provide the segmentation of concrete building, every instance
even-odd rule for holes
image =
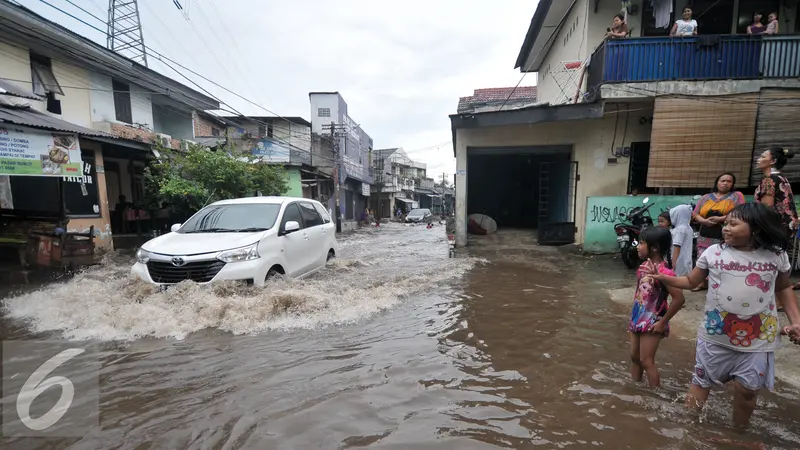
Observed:
[[[370,159],[373,148],[373,140],[349,114],[347,103],[338,92],[311,92],[309,95],[311,111],[311,132],[321,136],[331,133],[325,130],[325,126],[333,124],[343,131],[337,139],[339,163],[342,169],[340,179],[340,207],[341,221],[343,230],[351,229],[357,226],[363,210],[368,206],[371,187],[373,180],[370,170]],[[328,204],[331,210],[335,209],[334,199],[330,199]]]
[[[778,145],[797,149],[796,118],[800,112],[800,69],[794,62],[800,59],[800,40],[790,35],[796,28],[798,7],[794,1],[751,2],[726,0],[695,5],[700,36],[668,38],[669,30],[685,2],[666,0],[672,7],[672,14],[655,13],[650,1],[633,1],[622,11],[618,0],[539,1],[515,63],[522,73],[537,73],[537,105],[461,112],[450,116],[457,164],[457,245],[467,245],[468,213],[487,213],[496,219],[499,226],[536,229],[541,244],[581,243],[588,252],[614,247],[613,220],[642,199],[627,194],[690,194],[707,192],[717,175],[727,170],[737,175],[737,187],[751,189],[760,179],[754,160],[767,147]],[[781,34],[773,36],[743,36],[755,9],[781,10]],[[631,37],[609,40],[605,36],[614,14],[626,14]],[[652,197],[668,208],[687,197]],[[784,170],[800,182],[800,159]]]
[[[426,179],[426,164],[411,160],[403,148],[390,148],[373,150],[373,170],[375,182],[372,188],[373,196],[371,207],[380,218],[390,218],[395,216],[398,209],[403,213],[407,213],[412,209],[420,207],[419,199],[416,191],[420,188],[421,181]]]
[[[289,180],[289,190],[284,194],[288,196],[312,198],[318,200],[323,196],[330,197],[331,173],[320,169],[332,167],[330,159],[312,151],[311,123],[301,117],[249,116],[226,116],[225,120],[229,125],[226,130],[225,137],[236,151],[256,156],[267,162],[284,167]]]
[[[0,196],[3,200],[2,216],[10,219],[38,215],[67,214],[69,232],[88,232],[93,226],[97,247],[113,249],[113,238],[135,231],[147,215],[136,206],[144,197],[144,166],[153,155],[152,146],[155,142],[174,149],[185,148],[196,136],[200,119],[196,111],[219,109],[219,104],[216,100],[117,54],[23,7],[4,0],[0,0],[0,17],[4,18],[0,32],[0,78],[5,87],[0,90],[0,127],[8,134],[23,136],[30,145],[20,157],[4,153],[0,158]],[[36,155],[48,153],[47,139],[52,146],[55,137],[64,135],[75,138],[76,169],[67,164],[62,176],[43,176],[45,162]],[[124,213],[119,205],[121,195],[135,207]],[[19,172],[18,167],[39,167],[38,175]],[[213,121],[208,120],[209,131],[213,133]],[[19,164],[15,160],[35,162]]]

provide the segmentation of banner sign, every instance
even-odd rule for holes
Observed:
[[[16,127],[0,126],[0,175],[49,176],[82,176],[82,167],[81,152],[77,135],[73,134],[44,132]]]
[[[260,158],[263,162],[274,163],[289,163],[291,154],[290,149],[277,144],[270,140],[266,139],[260,139],[252,149],[252,155]]]

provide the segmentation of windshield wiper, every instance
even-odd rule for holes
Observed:
[[[254,232],[265,231],[269,229],[270,228],[258,227],[249,227],[251,228],[246,228],[233,230],[231,231],[240,232]]]
[[[208,228],[206,229],[199,229],[187,231],[183,232],[188,234],[191,233],[210,233],[231,232],[235,232],[239,230],[224,228]]]

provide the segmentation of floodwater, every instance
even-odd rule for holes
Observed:
[[[233,286],[201,287],[189,284],[160,293],[127,277],[129,260],[115,256],[73,279],[5,299],[2,339],[52,339],[88,347],[100,361],[99,432],[80,438],[3,438],[0,447],[19,449],[339,449],[362,448],[420,449],[545,448],[798,448],[800,444],[800,390],[778,381],[776,392],[762,396],[749,433],[739,433],[730,428],[730,390],[714,393],[703,415],[689,415],[681,405],[693,364],[692,330],[674,329],[659,351],[663,388],[652,390],[628,380],[627,306],[612,302],[607,291],[631,286],[633,276],[617,259],[584,257],[562,248],[537,247],[531,235],[516,233],[476,238],[468,254],[449,259],[444,229],[388,225],[340,237],[341,255],[335,263],[308,280],[281,282],[264,289]],[[7,408],[15,400],[6,395],[2,405]]]

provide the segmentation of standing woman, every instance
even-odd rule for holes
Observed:
[[[703,196],[697,203],[694,210],[692,219],[700,225],[699,235],[697,239],[697,258],[701,256],[706,249],[712,245],[721,243],[723,239],[722,232],[723,225],[728,214],[732,210],[738,205],[746,203],[742,193],[734,190],[736,179],[732,173],[723,173],[716,178],[712,192]],[[692,290],[696,291],[707,289],[707,282],[704,281],[703,285]]]
[[[795,154],[792,150],[784,148],[774,147],[763,152],[756,163],[762,171],[764,176],[755,191],[755,201],[773,209],[780,216],[782,223],[793,242],[793,228],[798,220],[798,216],[790,183],[780,171]],[[783,309],[782,305],[778,304],[779,310]]]

